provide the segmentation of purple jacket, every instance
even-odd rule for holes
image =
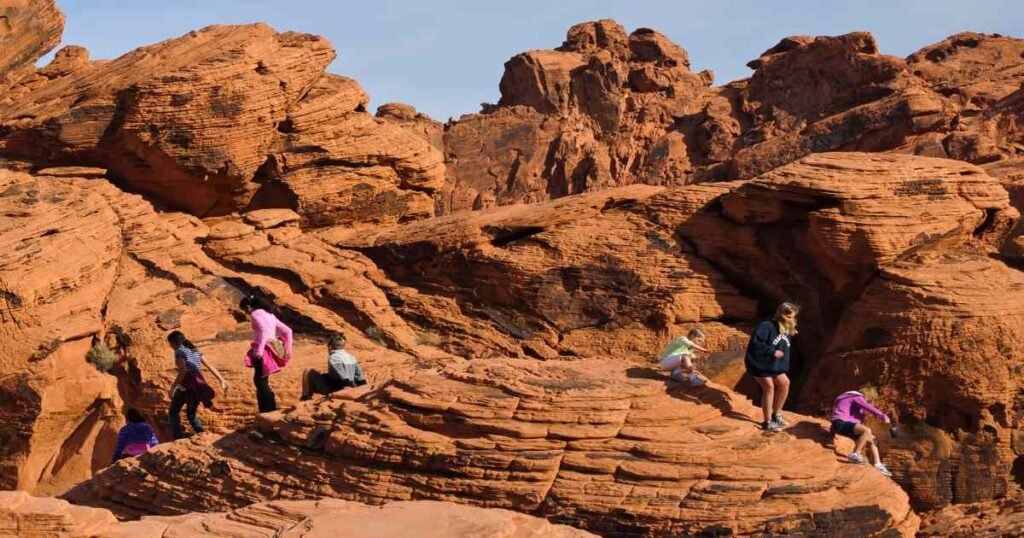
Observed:
[[[148,424],[144,423],[130,423],[122,427],[119,431],[113,457],[114,463],[123,456],[126,448],[132,445],[145,445],[149,448],[156,446],[159,442],[153,430]]]
[[[889,420],[888,415],[868,403],[863,394],[857,391],[847,391],[838,396],[835,401],[832,416],[832,420],[840,420],[855,423],[859,423],[863,421],[866,412],[884,420]]]

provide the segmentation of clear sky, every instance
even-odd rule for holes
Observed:
[[[441,121],[479,110],[480,102],[496,102],[504,61],[521,51],[558,47],[572,23],[613,17],[629,32],[639,27],[655,28],[689,51],[693,70],[712,68],[718,85],[751,74],[744,64],[787,35],[835,35],[863,29],[874,34],[883,53],[903,56],[962,30],[1024,37],[1024,3],[1019,0],[764,0],[565,0],[470,1],[466,0],[186,0],[56,0],[68,18],[62,44],[85,45],[95,59],[117,57],[127,51],[215,23],[267,22],[278,30],[295,30],[329,37],[339,55],[329,70],[358,80],[371,95],[371,110],[389,101],[407,102]]]

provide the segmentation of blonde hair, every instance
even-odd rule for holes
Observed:
[[[687,334],[687,338],[691,340],[703,339],[707,335],[698,327],[692,327]]]
[[[858,391],[868,400],[873,400],[878,398],[878,389],[871,385],[865,385]]]
[[[782,302],[778,307],[773,317],[773,319],[777,324],[781,332],[788,336],[793,335],[797,333],[797,322],[795,316],[800,312],[800,307],[794,303],[786,302]],[[793,315],[792,321],[786,320],[785,316]]]

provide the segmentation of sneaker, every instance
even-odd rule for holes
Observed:
[[[761,429],[766,432],[771,433],[776,433],[781,431],[781,428],[775,423],[771,421],[766,422],[761,422]]]
[[[866,459],[858,453],[854,452],[848,456],[849,461],[853,463],[862,464],[866,463]]]
[[[675,380],[681,383],[687,383],[689,382],[686,375],[682,370],[676,369],[671,373],[670,377]]]
[[[886,466],[883,463],[879,462],[874,465],[875,468],[882,474],[886,476],[891,477],[893,476],[892,472],[888,470]]]
[[[695,387],[701,386],[705,384],[705,380],[696,374],[692,372],[689,377],[689,382],[690,386]]]
[[[775,413],[772,417],[772,421],[776,424],[781,428],[788,426],[789,424],[783,417],[780,413]]]

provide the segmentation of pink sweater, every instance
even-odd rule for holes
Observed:
[[[889,420],[888,415],[868,403],[863,394],[857,391],[849,391],[843,393],[836,398],[833,410],[832,420],[840,420],[848,422],[858,423],[862,422],[866,412],[884,420]]]
[[[276,354],[268,345],[275,337],[279,336],[283,343],[285,355],[283,359],[285,363],[291,359],[292,353],[292,330],[285,325],[272,314],[262,309],[251,311],[250,316],[253,332],[253,338],[250,351],[246,356],[245,362],[246,366],[251,367],[253,358],[262,360],[264,367],[264,374],[268,376],[281,370],[281,366],[274,358]]]

